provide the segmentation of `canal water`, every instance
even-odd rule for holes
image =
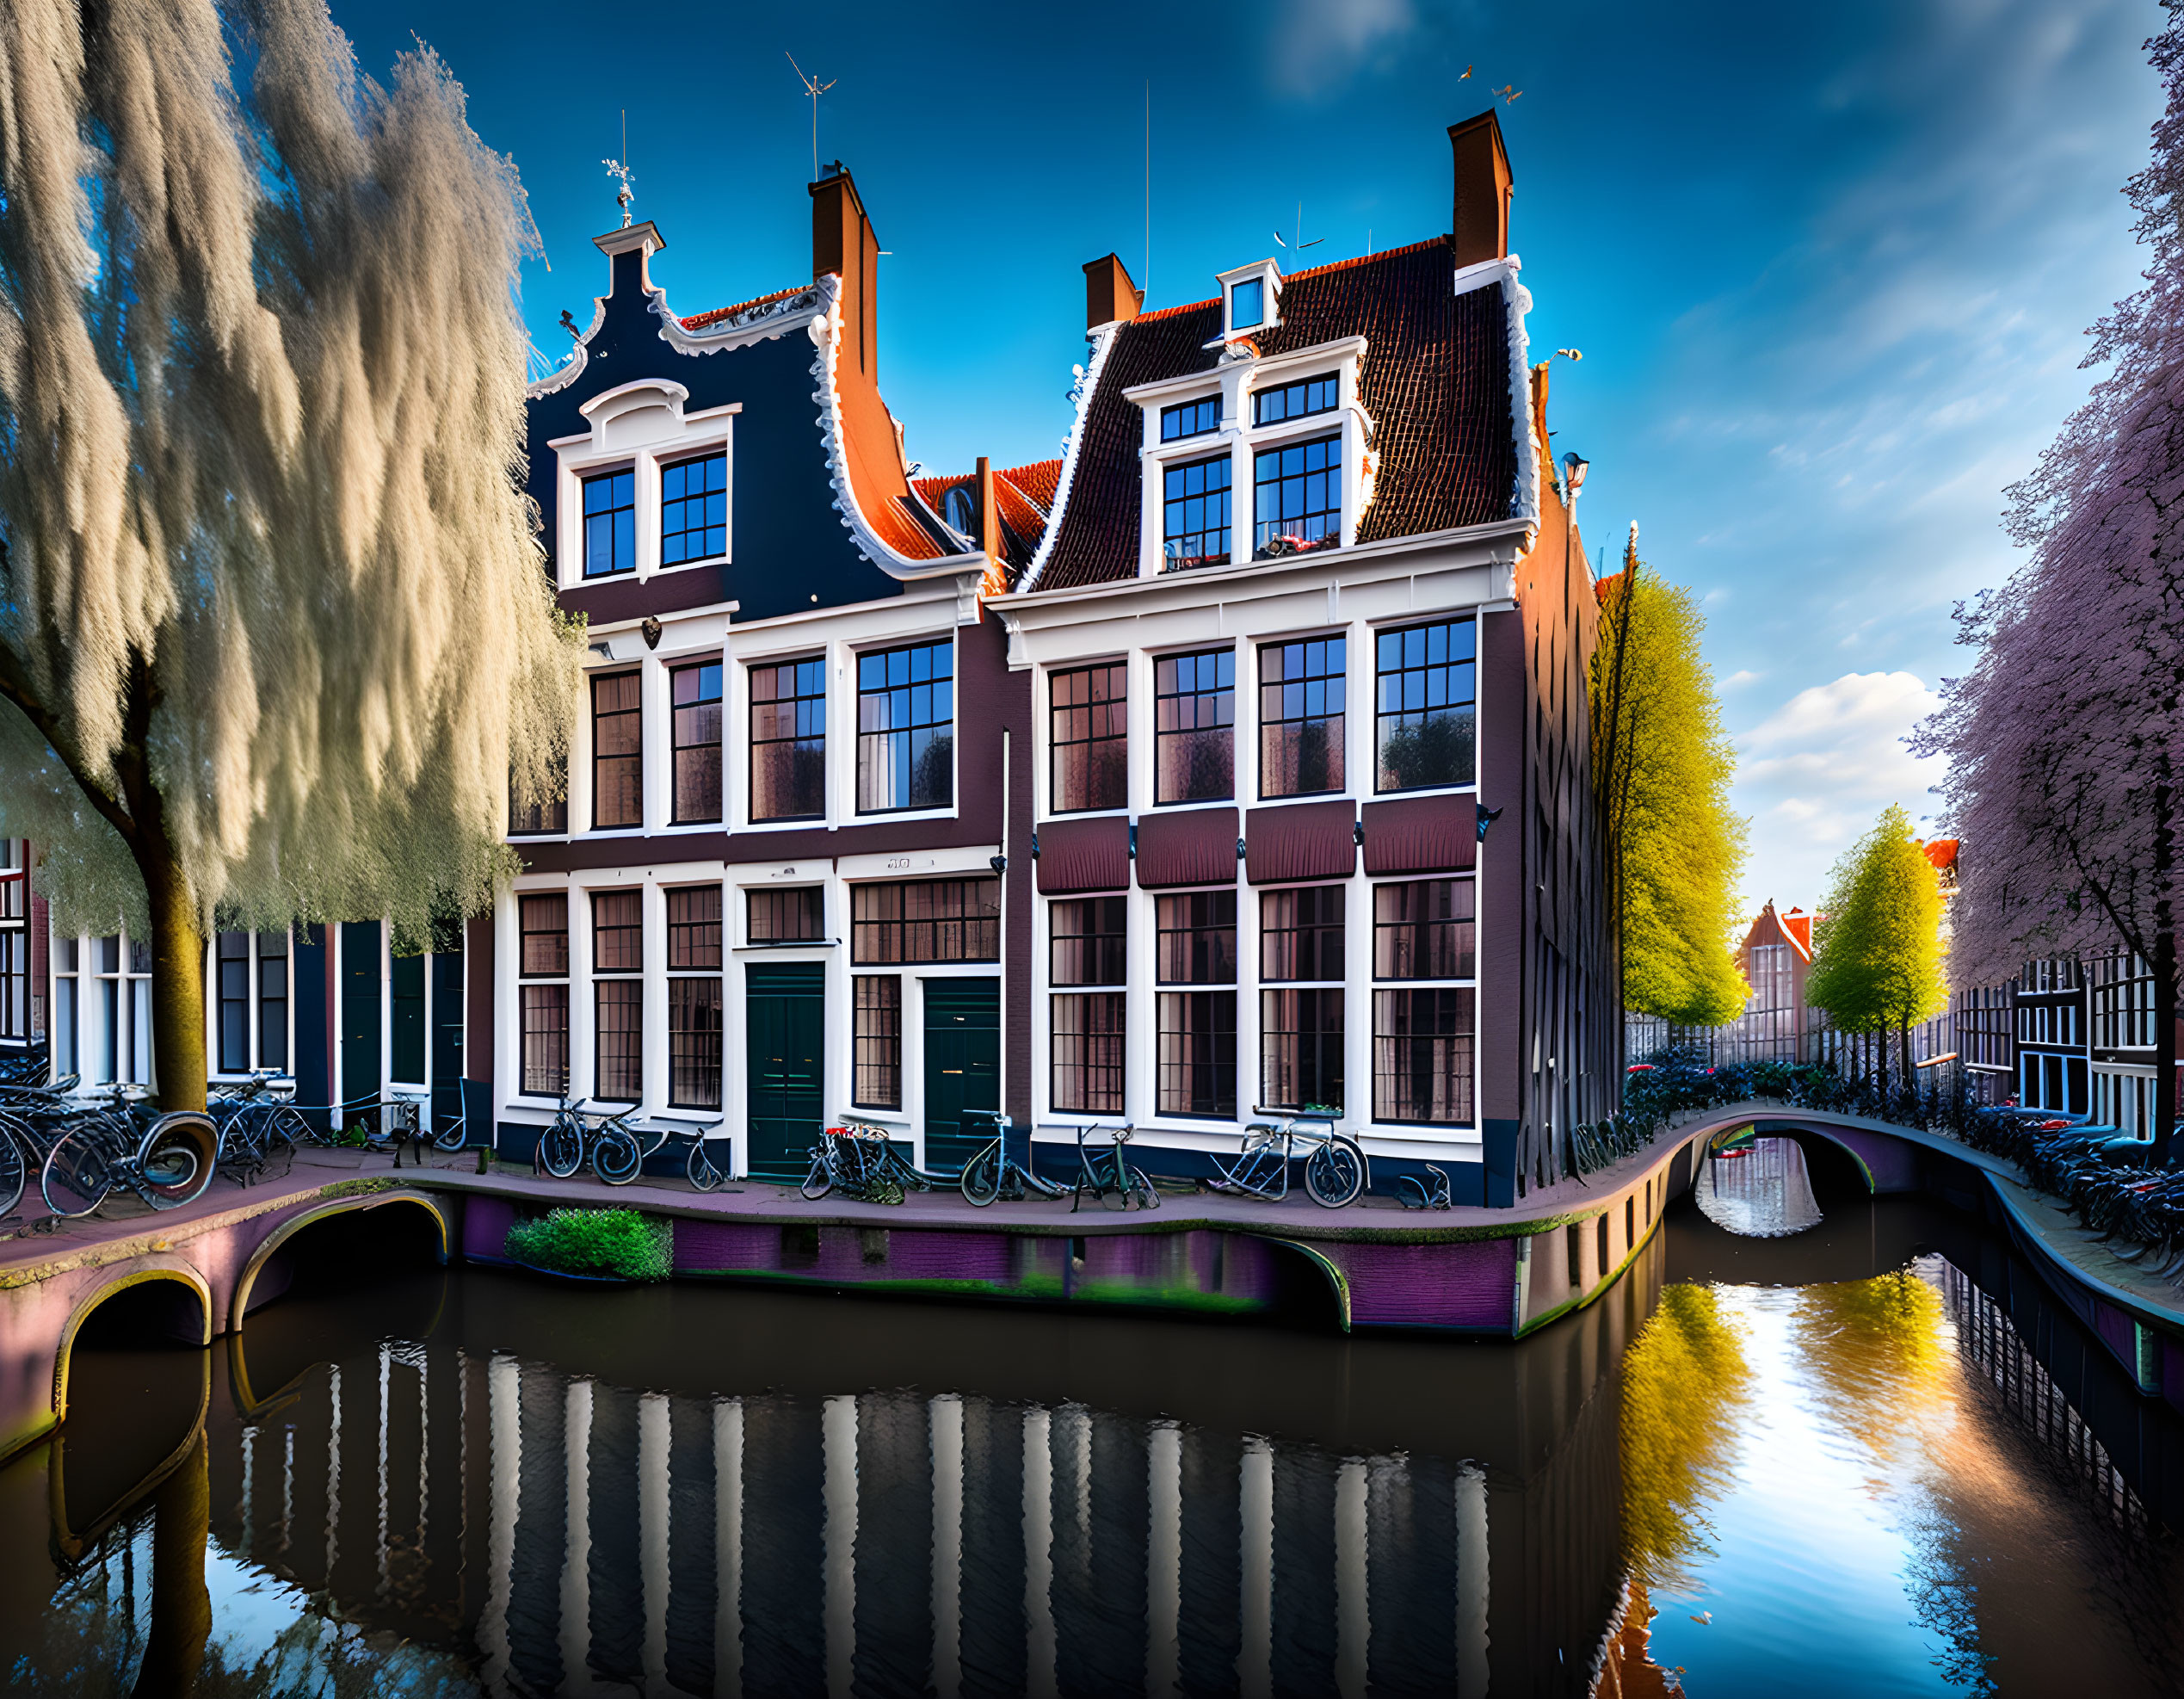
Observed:
[[[0,1676],[31,1694],[2136,1694],[2184,1691],[2184,1424],[2137,1393],[2006,1244],[1967,1216],[1913,1199],[1823,1200],[1820,1223],[1791,1236],[1731,1233],[1683,1199],[1626,1281],[1592,1307],[1519,1344],[1336,1337],[1317,1328],[1006,1311],[706,1287],[579,1292],[482,1269],[310,1278],[211,1351],[151,1348],[115,1327],[78,1354],[66,1428],[0,1472]],[[1715,1189],[1746,1226],[1768,1227],[1755,1191],[1806,1195],[1757,1168]]]

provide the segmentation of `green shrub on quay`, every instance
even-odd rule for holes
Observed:
[[[565,1208],[512,1225],[505,1237],[504,1253],[517,1263],[555,1272],[642,1282],[663,1281],[673,1272],[671,1223],[628,1208],[593,1209]]]

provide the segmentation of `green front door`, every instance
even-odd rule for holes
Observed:
[[[379,923],[345,923],[339,928],[342,986],[340,1080],[342,1102],[352,1104],[378,1097],[380,1091],[381,1026],[380,929]],[[342,1126],[360,1113],[353,1108]],[[374,1128],[378,1124],[376,1115],[369,1117]]]
[[[791,1182],[800,1181],[811,1169],[811,1151],[818,1142],[823,1122],[822,1079],[824,1058],[824,965],[820,963],[751,964],[745,968],[748,1101],[747,1134],[749,1172],[753,1178]]]
[[[998,978],[925,979],[923,1051],[925,1163],[947,1171],[959,1167],[993,1137],[993,1122],[984,1115],[964,1122],[973,1111],[995,1111],[1000,1106],[1000,1030]]]

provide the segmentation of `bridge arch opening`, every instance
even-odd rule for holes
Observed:
[[[79,1305],[62,1350],[96,1349],[142,1350],[167,1344],[199,1350],[210,1343],[209,1294],[203,1283],[175,1270],[151,1270],[131,1274],[103,1288]]]
[[[1759,1136],[1791,1139],[1799,1146],[1816,1201],[1823,1211],[1867,1202],[1874,1195],[1871,1177],[1864,1164],[1844,1146],[1822,1131],[1804,1128],[1780,1127],[1763,1128]]]
[[[365,1196],[330,1201],[286,1222],[256,1250],[237,1283],[231,1324],[238,1327],[246,1315],[285,1295],[313,1296],[356,1289],[394,1276],[446,1264],[453,1241],[449,1221],[438,1203],[418,1195]]]

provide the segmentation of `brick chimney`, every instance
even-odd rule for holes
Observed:
[[[1496,114],[1491,108],[1447,129],[1453,153],[1454,179],[1452,238],[1455,263],[1461,267],[1508,255],[1508,216],[1514,180]]]
[[[1085,265],[1088,332],[1108,324],[1133,318],[1142,308],[1144,292],[1135,287],[1120,257],[1113,253]]]
[[[851,369],[877,386],[876,315],[878,245],[875,234],[848,172],[842,169],[838,174],[810,185],[812,209],[813,280],[830,272],[838,275],[842,282],[840,307],[844,330],[844,344],[838,368],[846,380]]]
[[[880,395],[877,380],[877,238],[848,171],[837,166],[836,174],[809,186],[812,208],[814,281],[831,272],[841,279],[838,308],[842,329],[836,364],[836,380],[844,426],[842,447],[857,499],[870,511],[880,504],[907,498],[909,491],[899,430]]]

